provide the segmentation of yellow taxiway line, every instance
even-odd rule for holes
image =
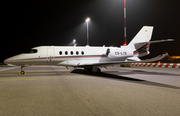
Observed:
[[[42,80],[55,79],[60,79],[58,78],[30,78],[28,79],[0,79],[0,81],[12,81],[25,80]]]

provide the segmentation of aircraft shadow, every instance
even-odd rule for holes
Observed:
[[[121,81],[124,81],[134,83],[148,85],[160,87],[163,87],[175,89],[180,89],[180,87],[175,86],[161,83],[153,82],[145,80],[132,78],[118,75],[106,73],[106,72],[97,73],[91,72],[87,72],[81,69],[76,69],[74,70],[70,73],[82,74],[84,75],[97,76],[101,78],[114,79]],[[128,74],[130,73],[128,72],[127,72]]]

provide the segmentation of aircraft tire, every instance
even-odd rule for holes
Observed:
[[[22,70],[19,74],[21,75],[25,75],[26,73],[26,72]]]
[[[85,68],[84,70],[88,72],[92,72],[92,68]]]
[[[97,68],[97,72],[95,73],[101,73],[101,69],[99,68]]]
[[[92,72],[92,68],[87,68],[88,73],[89,72]]]

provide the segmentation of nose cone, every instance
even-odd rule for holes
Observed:
[[[3,63],[7,64],[11,64],[12,60],[13,59],[9,58],[3,61],[5,62]]]

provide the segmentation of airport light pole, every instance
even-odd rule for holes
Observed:
[[[127,45],[126,38],[127,40],[126,35],[126,0],[124,0],[124,42],[123,46],[126,46]]]
[[[123,46],[126,46],[127,45],[126,40],[126,0],[124,0],[124,42]]]
[[[73,45],[77,44],[76,43],[76,39],[73,38]]]
[[[87,45],[89,45],[89,32],[88,23],[90,20],[91,19],[87,17],[86,21],[87,23]]]

